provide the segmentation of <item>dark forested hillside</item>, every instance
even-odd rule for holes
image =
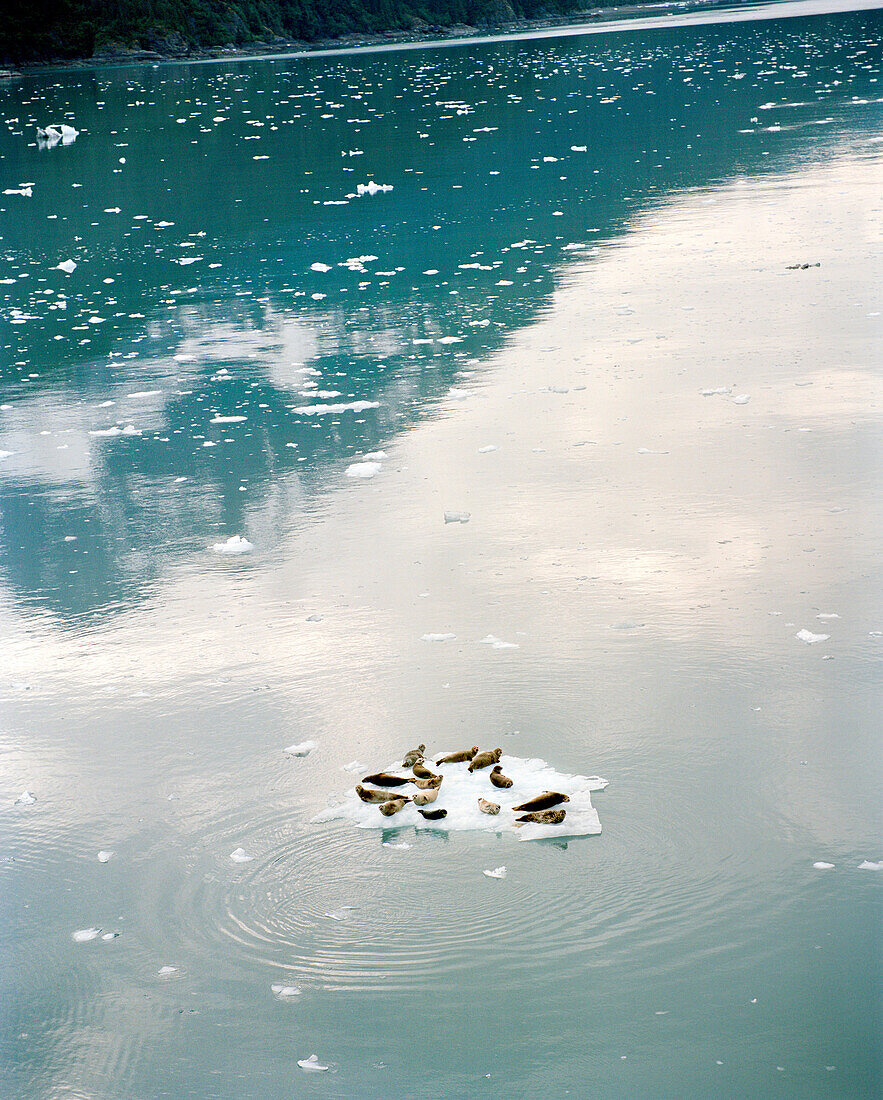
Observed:
[[[490,26],[538,16],[558,16],[615,2],[611,0],[13,0],[0,6],[0,55],[5,63],[82,58],[132,49],[172,56],[213,47],[242,46],[252,42],[309,41],[354,33],[369,34],[414,31],[424,33],[457,25]]]

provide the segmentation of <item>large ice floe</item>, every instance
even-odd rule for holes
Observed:
[[[500,760],[501,771],[514,782],[510,788],[496,788],[490,781],[491,767],[469,773],[467,762],[437,765],[433,762],[449,752],[438,752],[426,757],[426,764],[431,771],[444,777],[436,800],[427,806],[428,810],[446,809],[447,815],[442,819],[426,820],[411,802],[390,818],[381,814],[379,805],[361,802],[354,788],[347,790],[341,801],[329,806],[311,820],[316,823],[339,819],[353,822],[359,828],[385,830],[412,827],[418,830],[423,829],[450,832],[469,830],[510,834],[521,840],[529,840],[597,835],[602,831],[600,820],[591,800],[591,792],[605,790],[609,781],[598,776],[572,775],[558,772],[543,760],[503,755]],[[568,795],[570,800],[557,807],[566,811],[565,819],[558,825],[532,823],[516,824],[516,818],[521,815],[512,808],[546,791],[553,791]],[[411,776],[411,768],[403,768],[400,759],[381,770],[400,776]],[[390,788],[390,800],[401,794],[411,797],[419,791],[414,785]],[[478,802],[480,798],[500,805],[500,814],[490,815],[481,811]],[[387,789],[368,782],[370,789]]]

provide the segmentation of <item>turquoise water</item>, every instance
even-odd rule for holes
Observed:
[[[490,1095],[872,1097],[881,1091],[880,873],[858,866],[880,860],[879,334],[880,15],[856,14],[343,56],[35,74],[0,88],[3,190],[0,200],[0,636],[0,781],[3,1094],[19,1097]],[[475,743],[610,781],[594,798],[601,836],[523,844],[507,833],[376,831],[312,819],[353,784],[350,761],[377,770],[420,741],[439,751]],[[81,131],[73,144],[38,148],[34,126],[64,121]],[[381,450],[373,478],[347,476],[348,467]],[[241,535],[254,549],[230,556],[212,549]],[[309,1074],[296,1065],[314,1051],[329,1072]],[[299,759],[282,749],[310,739],[317,747]],[[357,195],[369,180],[392,190]]]

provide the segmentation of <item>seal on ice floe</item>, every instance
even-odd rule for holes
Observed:
[[[357,785],[355,789],[357,794],[362,801],[368,803],[384,803],[390,801],[392,796],[389,791],[374,790],[366,788],[361,785]]]
[[[413,778],[407,781],[422,790],[436,789],[440,787],[443,781],[443,776],[437,775],[432,778],[424,779]]]
[[[417,761],[422,761],[426,746],[421,744],[415,748],[408,751],[405,755],[402,762],[402,767],[412,767]]]
[[[497,748],[491,751],[480,752],[472,758],[468,769],[470,773],[490,766],[499,762],[502,752],[502,748]]]
[[[558,792],[549,791],[545,791],[540,794],[530,799],[519,805],[513,806],[513,810],[530,812],[544,810],[555,806],[561,803],[570,801],[569,796]]]
[[[382,772],[363,777],[362,783],[372,783],[378,786],[395,787],[401,786],[411,781],[406,777],[395,776]]]
[[[412,772],[417,778],[424,779],[433,779],[437,777],[422,761],[417,761],[412,766]]]
[[[415,806],[419,807],[435,801],[438,795],[438,788],[432,788],[420,792],[413,797],[413,802]]]
[[[492,770],[489,776],[491,784],[498,788],[504,789],[512,787],[513,783],[512,779],[505,776],[502,772],[500,765],[496,765]]]
[[[564,819],[566,815],[566,811],[559,809],[547,809],[545,810],[532,812],[524,814],[516,819],[517,822],[524,823],[549,824],[560,824]]]
[[[497,815],[500,811],[500,805],[479,797],[478,802],[479,809],[484,813],[490,815]]]
[[[418,807],[418,811],[426,820],[438,820],[447,816],[447,810],[442,808],[431,810],[426,810]]]
[[[451,753],[441,758],[436,761],[436,766],[446,763],[450,763],[467,762],[472,760],[478,751],[477,745],[468,750],[463,750]]]
[[[400,797],[384,802],[380,807],[380,811],[383,815],[388,817],[392,816],[401,810],[407,803],[410,799]]]

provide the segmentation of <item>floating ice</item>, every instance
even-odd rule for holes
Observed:
[[[102,850],[98,852],[97,858],[100,863],[106,863],[112,858],[115,853],[112,851]]]
[[[14,804],[19,805],[32,805],[38,800],[32,793],[27,790],[25,790],[18,799],[16,799]]]
[[[3,191],[3,195],[20,195],[24,197],[32,197],[33,191],[31,186],[28,186],[17,189],[10,188]]]
[[[500,866],[492,870],[483,870],[483,875],[490,878],[501,879],[505,877],[507,873],[507,868],[504,866]]]
[[[480,640],[480,644],[487,644],[496,649],[501,649],[520,648],[517,643],[504,641],[489,633],[486,637]]]
[[[349,465],[345,472],[348,477],[360,478],[365,479],[374,477],[382,468],[381,463],[377,462],[360,462]]]
[[[102,941],[107,942],[111,941],[117,938],[121,935],[119,932],[115,932],[111,932],[103,933],[101,937]]]
[[[388,457],[387,453],[381,450],[374,452],[370,452],[364,455],[364,460],[368,462],[378,462],[387,459]]]
[[[38,127],[37,132],[38,145],[42,148],[52,148],[60,142],[63,145],[68,145],[73,143],[80,134],[75,128],[65,124],[52,124],[44,128]]]
[[[795,638],[808,644],[812,644],[821,641],[827,640],[831,635],[825,634],[816,634],[802,628],[795,636]]]
[[[306,415],[321,415],[339,413],[348,411],[359,412],[379,407],[380,402],[364,401],[355,401],[350,403],[326,404],[318,404],[307,406],[296,407],[292,410],[295,414]]]
[[[385,841],[382,846],[395,850],[410,850],[413,846],[406,842],[401,842],[397,843],[393,842]]]
[[[638,448],[637,453],[643,455],[666,455],[670,453],[667,451],[657,451],[642,447],[643,448]]]
[[[702,396],[725,395],[732,392],[732,387],[719,387],[717,388],[713,388],[701,390],[700,392]]]
[[[313,818],[314,824],[338,819],[350,821],[360,828],[388,830],[394,828],[434,829],[446,832],[468,830],[510,834],[521,840],[594,835],[601,833],[601,823],[591,801],[591,792],[605,789],[608,781],[598,776],[571,775],[557,772],[542,759],[525,759],[504,755],[500,761],[504,774],[513,779],[513,788],[497,789],[489,781],[490,768],[469,774],[466,764],[444,764],[432,769],[445,777],[433,807],[448,810],[446,818],[431,821],[423,818],[412,804],[408,804],[393,818],[383,817],[377,805],[361,802],[353,787],[346,792],[342,802],[327,808]],[[545,790],[553,790],[570,795],[562,825],[516,824],[513,806]],[[479,796],[501,804],[500,815],[492,816],[482,813],[478,804]],[[388,765],[387,771],[401,767],[400,758]],[[446,753],[440,752],[432,757],[437,759]]]
[[[75,270],[78,265],[74,261],[69,259],[70,260],[61,261],[55,268],[66,273],[70,274]]]
[[[311,265],[310,270],[321,273],[326,273],[331,270],[332,270],[331,266],[320,262],[316,262]]]
[[[877,871],[883,870],[883,861],[876,861],[864,860],[858,867],[858,869]]]
[[[294,757],[306,757],[313,750],[317,747],[317,742],[310,740],[304,741],[306,742],[291,745],[283,750],[285,754]]]
[[[456,639],[456,635],[452,633],[427,633],[421,636],[421,640],[429,642],[441,642]]]
[[[214,553],[229,554],[240,554],[249,552],[254,549],[254,545],[243,537],[237,535],[229,538],[226,542],[222,543],[214,544],[213,549]]]
[[[835,613],[819,613],[817,616],[818,619],[827,620],[840,618],[839,614]]]
[[[835,865],[831,863],[820,861],[818,861],[813,863],[813,868],[819,870],[823,870],[834,869]]]
[[[483,454],[492,452],[498,449],[496,445],[486,445],[478,448],[478,453]]]
[[[120,436],[139,436],[143,433],[141,429],[136,429],[133,425],[129,424],[124,428],[113,426],[107,429],[97,429],[88,431],[90,436],[102,438],[112,438]]]
[[[327,1071],[329,1066],[320,1064],[316,1054],[312,1054],[309,1058],[297,1061],[298,1066],[304,1070],[309,1071]]]
[[[15,452],[3,450],[0,450],[0,460],[12,457]]]
[[[102,930],[96,927],[92,927],[75,931],[72,934],[73,941],[77,943],[82,943],[89,942],[95,939],[100,935]]]
[[[746,394],[741,394],[733,398],[733,403],[737,405],[743,405],[747,404],[750,400],[750,395]]]
[[[233,862],[242,863],[252,861],[254,857],[246,853],[243,848],[239,847],[232,852],[229,857]]]
[[[284,1000],[301,995],[301,991],[297,986],[286,985],[279,983],[271,984],[271,990],[279,1000]]]
[[[158,970],[157,974],[159,977],[166,978],[178,972],[178,968],[170,965],[164,965]]]
[[[393,191],[393,185],[377,184],[373,180],[365,184],[357,184],[356,194],[360,196],[369,195],[373,196],[378,193],[389,192]]]
[[[445,524],[456,523],[464,524],[470,521],[471,513],[461,512],[452,512],[444,511],[444,520]]]
[[[367,770],[368,766],[357,760],[354,760],[342,766],[342,770],[352,773],[364,772]]]
[[[247,421],[247,417],[243,415],[233,415],[231,416],[216,416],[210,420],[210,424],[228,424],[239,423]]]

